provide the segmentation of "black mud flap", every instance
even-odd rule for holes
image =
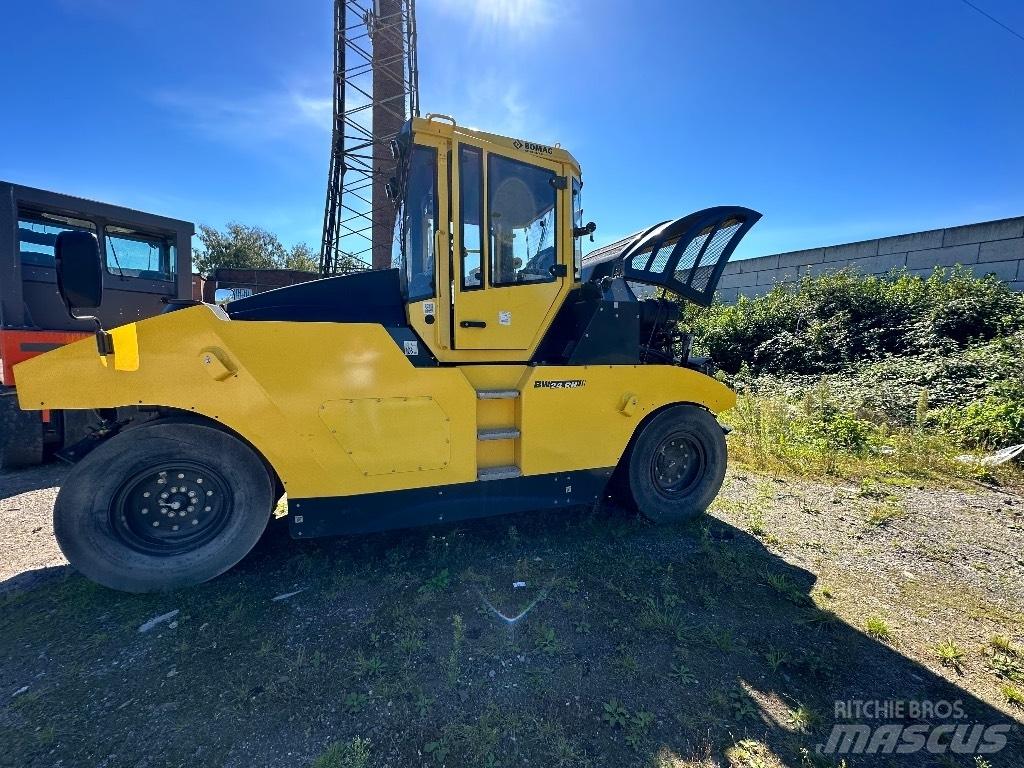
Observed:
[[[699,306],[709,306],[726,264],[740,241],[761,216],[758,212],[740,206],[720,206],[702,210],[672,221],[664,222],[636,235],[620,253],[622,275],[627,281],[667,288]]]

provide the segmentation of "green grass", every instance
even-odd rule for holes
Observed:
[[[1009,638],[1003,635],[997,634],[992,637],[989,642],[991,648],[1000,653],[1010,656],[1018,656],[1022,655],[1021,650],[1015,646]]]
[[[892,633],[886,621],[880,617],[876,616],[870,616],[865,619],[864,626],[866,632],[870,637],[887,642],[891,641],[892,637]]]
[[[371,742],[359,737],[355,737],[347,742],[336,742],[332,744],[312,762],[312,768],[366,768],[370,765],[371,749]]]
[[[736,407],[721,416],[733,429],[729,436],[730,460],[751,470],[776,474],[791,474],[810,477],[843,477],[860,479],[883,485],[899,485],[907,481],[946,482],[950,480],[1020,482],[1021,470],[1011,464],[987,469],[957,459],[967,452],[939,431],[922,431],[909,427],[895,430],[849,415],[824,421],[778,395],[748,393],[739,395]],[[899,509],[881,503],[874,514],[872,524],[887,523],[899,514]],[[750,524],[763,528],[763,520],[754,516]]]
[[[876,527],[881,527],[887,525],[904,514],[904,511],[895,500],[887,499],[885,501],[873,504],[869,509],[866,521],[869,525]]]
[[[1024,709],[1024,689],[1012,684],[1005,684],[1000,689],[1001,693],[1007,702],[1019,708]]]
[[[934,649],[934,653],[943,665],[953,668],[959,671],[962,669],[962,660],[966,653],[965,649],[956,644],[952,639],[947,639],[937,645]]]
[[[804,704],[800,704],[794,709],[790,711],[787,717],[787,723],[793,727],[798,732],[804,734],[810,733],[811,729],[817,718],[811,709]]]
[[[613,698],[608,701],[604,702],[600,719],[611,728],[620,728],[625,727],[629,720],[629,712],[618,699]]]

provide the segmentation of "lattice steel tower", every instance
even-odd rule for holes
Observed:
[[[387,197],[384,186],[395,171],[389,144],[406,119],[419,114],[416,45],[415,0],[334,0],[334,96],[333,127],[320,264],[321,275],[328,276],[355,269],[382,269],[390,266],[394,209]]]

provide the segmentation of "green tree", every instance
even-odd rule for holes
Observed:
[[[312,272],[318,272],[319,268],[319,255],[313,253],[312,249],[305,243],[298,243],[286,254],[281,264],[282,268]]]
[[[277,236],[257,226],[249,226],[231,221],[223,232],[206,225],[200,225],[198,235],[203,248],[193,256],[194,267],[199,274],[208,275],[216,268],[259,269],[277,268],[285,259],[287,254]]]
[[[285,248],[276,235],[260,227],[230,222],[223,231],[206,225],[199,225],[198,236],[202,246],[193,255],[193,266],[196,272],[208,276],[217,268],[254,269],[289,269],[317,273],[319,269],[319,256],[307,243],[297,243],[289,250]],[[339,272],[364,270],[367,266],[347,254],[340,254]]]

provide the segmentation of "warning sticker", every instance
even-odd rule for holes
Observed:
[[[510,326],[512,322],[512,316],[510,311],[499,311],[498,316],[498,321],[500,325]]]
[[[428,301],[423,303],[423,311],[424,315],[435,315],[435,302]]]
[[[419,353],[417,340],[405,340],[403,343],[403,349],[406,356],[417,356]]]

